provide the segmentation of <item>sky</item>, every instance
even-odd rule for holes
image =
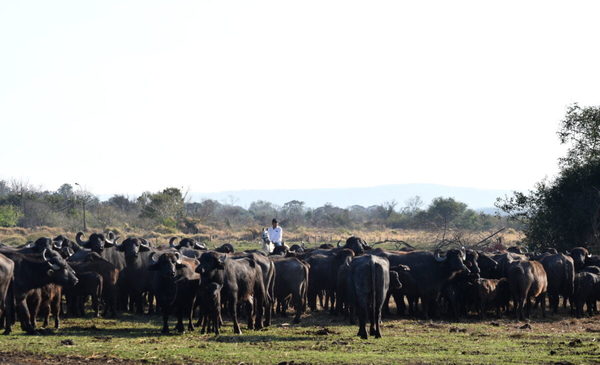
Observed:
[[[592,1],[308,1],[18,1],[0,0],[0,179],[18,179],[50,189],[76,181],[94,194],[136,194],[174,186],[197,192],[254,189],[293,189],[354,187],[410,183],[430,183],[486,189],[529,189],[538,181],[557,172],[557,159],[564,151],[555,134],[568,104],[595,105],[600,99],[600,49],[598,45],[600,3]]]

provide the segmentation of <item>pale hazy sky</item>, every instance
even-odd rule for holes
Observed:
[[[18,178],[55,190],[62,182],[78,182],[96,194],[153,192],[168,186],[180,186],[203,192],[240,189],[348,187],[400,183],[431,183],[482,188],[525,189],[557,170],[556,160],[562,151],[555,133],[566,106],[574,101],[584,105],[600,103],[599,2],[567,1],[306,1],[18,1],[0,0],[0,178]]]

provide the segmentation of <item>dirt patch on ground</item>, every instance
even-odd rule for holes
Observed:
[[[120,364],[124,365],[143,364],[146,362],[138,362],[106,357],[92,357],[90,358],[74,356],[52,356],[28,353],[6,352],[0,352],[0,365],[63,365],[86,364],[90,365],[111,364]]]

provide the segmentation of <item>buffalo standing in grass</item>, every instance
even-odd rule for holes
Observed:
[[[196,269],[201,276],[201,281],[203,285],[211,283],[215,283],[223,285],[222,294],[222,299],[227,302],[228,308],[233,320],[234,333],[238,334],[242,334],[238,321],[238,305],[244,305],[247,311],[248,325],[248,329],[260,329],[263,327],[262,318],[266,292],[264,284],[261,266],[257,264],[252,256],[233,258],[228,257],[224,254],[209,251],[203,254],[200,258],[200,262]]]
[[[382,307],[390,286],[390,273],[392,277],[393,286],[398,287],[401,285],[398,278],[397,273],[389,271],[389,263],[387,259],[381,257],[369,255],[364,255],[353,259],[349,266],[347,281],[347,289],[346,293],[348,298],[356,312],[359,322],[359,330],[357,335],[364,339],[368,338],[366,327],[367,317],[370,322],[370,329],[369,334],[377,338],[381,338],[381,330],[380,328]]]

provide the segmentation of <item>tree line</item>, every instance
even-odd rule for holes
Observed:
[[[59,227],[72,231],[83,229],[84,211],[87,228],[102,229],[109,227],[135,228],[168,232],[198,233],[200,225],[222,229],[239,229],[252,226],[267,226],[275,216],[285,227],[293,229],[299,227],[366,229],[384,227],[399,229],[445,229],[486,230],[508,225],[506,218],[474,211],[465,204],[452,198],[438,197],[425,207],[423,201],[417,196],[408,200],[402,205],[394,201],[366,207],[358,205],[343,208],[328,204],[315,208],[307,207],[303,201],[292,200],[280,206],[266,201],[255,201],[247,208],[234,204],[209,199],[198,202],[187,201],[186,194],[177,188],[170,187],[158,192],[147,192],[135,197],[115,195],[104,202],[89,192],[69,184],[64,184],[55,191],[42,190],[22,181],[0,181],[0,227],[25,227],[29,228],[42,226]]]

